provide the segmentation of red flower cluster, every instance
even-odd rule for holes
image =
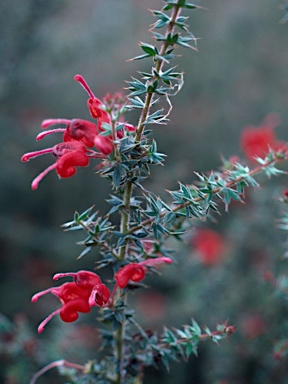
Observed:
[[[40,292],[36,294],[32,297],[32,303],[36,302],[39,298],[48,293],[51,293],[59,298],[62,305],[61,308],[53,312],[42,321],[38,328],[38,334],[42,333],[46,324],[56,315],[59,314],[61,319],[65,322],[72,322],[78,319],[78,313],[89,313],[92,306],[100,306],[111,305],[114,299],[114,294],[117,287],[124,289],[128,284],[130,280],[136,282],[140,281],[145,278],[146,270],[150,267],[154,267],[164,263],[172,263],[171,259],[167,257],[161,257],[153,259],[149,259],[139,263],[132,263],[127,265],[122,268],[115,274],[116,284],[114,288],[112,298],[110,299],[111,294],[107,286],[103,284],[99,276],[93,272],[82,270],[77,272],[63,273],[56,273],[52,279],[57,280],[63,277],[73,277],[73,282],[67,282],[58,287],[53,287]]]
[[[270,149],[274,151],[285,150],[285,143],[277,139],[274,132],[274,128],[278,126],[280,122],[277,114],[272,113],[267,116],[259,127],[257,127],[250,125],[244,128],[242,132],[240,140],[242,149],[247,159],[254,162],[256,157],[264,158]]]
[[[63,133],[62,142],[50,148],[24,154],[21,160],[26,162],[33,158],[47,153],[51,153],[57,158],[56,163],[48,167],[33,180],[32,185],[33,190],[37,189],[40,182],[51,170],[55,169],[57,174],[62,178],[67,178],[73,176],[76,172],[76,167],[81,166],[88,166],[90,158],[103,158],[113,152],[114,148],[113,138],[110,136],[105,136],[101,134],[104,131],[103,124],[111,124],[111,118],[109,114],[105,109],[105,105],[94,95],[82,76],[76,75],[74,79],[82,85],[89,95],[87,103],[91,116],[97,120],[97,124],[83,119],[50,119],[42,121],[42,128],[46,129],[52,125],[63,124],[67,127],[47,130],[36,137],[36,140],[40,140],[48,135],[59,132]],[[135,131],[135,127],[130,124],[124,124],[124,128],[128,131]],[[117,139],[124,136],[123,129],[117,132]],[[96,152],[90,149],[94,146],[100,152]]]
[[[47,322],[51,320],[55,315],[60,314],[61,319],[65,322],[74,322],[78,317],[78,312],[83,313],[89,313],[92,306],[102,306],[108,303],[110,296],[110,291],[101,281],[100,277],[96,274],[92,272],[82,270],[75,273],[57,273],[52,279],[57,280],[62,277],[72,276],[75,281],[65,283],[58,287],[53,287],[35,294],[32,298],[32,302],[36,302],[40,297],[48,293],[51,293],[59,298],[62,304],[61,308],[53,312],[43,321],[41,323],[38,328],[38,334],[42,333]]]
[[[197,256],[202,263],[206,265],[212,265],[218,263],[220,260],[224,250],[224,242],[222,237],[216,232],[212,230],[208,229],[198,229],[195,235],[192,240],[192,244],[195,248]]]

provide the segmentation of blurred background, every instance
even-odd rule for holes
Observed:
[[[93,327],[95,315],[81,317],[77,323],[66,325],[55,317],[41,336],[36,333],[37,324],[59,304],[55,298],[47,297],[34,306],[30,302],[31,294],[52,285],[52,275],[56,272],[94,268],[95,255],[91,253],[81,260],[75,260],[83,249],[75,244],[82,239],[81,234],[63,232],[59,225],[72,219],[75,210],[81,212],[93,205],[104,214],[109,186],[107,181],[94,176],[92,167],[80,169],[74,178],[59,181],[54,171],[45,178],[37,191],[31,191],[30,184],[33,178],[51,163],[51,157],[45,156],[24,164],[19,161],[23,153],[54,145],[56,137],[47,137],[43,142],[34,142],[42,120],[55,117],[89,119],[85,91],[72,79],[75,74],[82,74],[98,98],[123,89],[132,76],[137,76],[137,71],[151,69],[149,60],[130,62],[125,61],[140,54],[138,41],[151,42],[148,26],[155,21],[148,9],[160,9],[163,3],[159,0],[48,0],[12,0],[0,2],[0,50],[1,150],[0,261],[0,384],[25,384],[38,369],[53,360],[62,358],[81,363],[95,357],[101,342]],[[287,176],[270,179],[260,178],[263,188],[248,191],[245,205],[233,204],[228,214],[224,212],[207,223],[194,222],[197,228],[213,231],[202,236],[212,236],[211,247],[208,251],[199,249],[193,232],[185,238],[185,244],[175,243],[177,266],[166,267],[161,277],[150,277],[151,289],[136,293],[132,297],[139,321],[145,327],[161,330],[161,324],[178,327],[194,318],[201,324],[214,328],[217,323],[228,321],[236,327],[237,333],[218,347],[209,342],[200,346],[198,359],[191,357],[188,363],[172,364],[170,375],[163,370],[148,370],[145,383],[182,384],[284,384],[288,382],[287,359],[275,359],[276,342],[288,339],[287,318],[287,302],[262,276],[268,271],[279,274],[288,269],[284,258],[286,233],[276,228],[276,219],[280,217],[282,208],[276,200],[288,186]],[[288,39],[288,24],[280,24],[285,12],[280,9],[281,1],[259,0],[203,0],[196,3],[208,8],[190,13],[191,30],[199,39],[197,52],[179,49],[178,70],[185,72],[185,85],[173,102],[170,125],[154,127],[160,151],[168,155],[164,168],[154,169],[146,187],[169,201],[164,189],[178,189],[177,181],[190,183],[195,180],[194,171],[204,172],[221,167],[221,157],[237,156],[246,163],[239,142],[242,129],[248,124],[257,125],[271,112],[278,113],[281,121],[275,132],[280,140],[287,141],[288,113],[287,45]],[[65,379],[58,376],[55,371],[38,380],[40,384],[64,383]],[[137,123],[137,116],[131,114],[131,123]]]

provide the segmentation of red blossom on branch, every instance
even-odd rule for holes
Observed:
[[[105,106],[104,105],[101,101],[100,99],[96,98],[94,94],[83,77],[78,74],[74,76],[74,80],[79,82],[81,84],[88,94],[90,96],[87,102],[87,105],[89,110],[92,117],[98,119],[99,127],[101,130],[101,125],[103,122],[107,123],[111,123],[111,119],[109,115],[105,110]]]
[[[221,235],[215,231],[210,229],[198,229],[194,236],[192,240],[192,245],[195,249],[197,256],[201,262],[205,265],[212,265],[218,263],[221,259],[224,249],[224,243],[223,239]]]
[[[108,155],[113,151],[114,145],[110,137],[99,135],[97,135],[94,140],[94,144],[97,149],[105,155]]]
[[[144,279],[148,267],[156,267],[164,263],[168,263],[168,264],[172,263],[172,259],[165,257],[159,257],[154,259],[151,258],[139,263],[131,263],[127,265],[122,268],[115,274],[116,284],[119,288],[124,288],[129,284],[130,280],[134,282],[138,282]]]
[[[66,126],[53,129],[49,129],[37,135],[36,140],[38,141],[49,135],[56,133],[62,133],[63,142],[58,144],[53,147],[24,154],[21,160],[25,162],[33,158],[44,154],[51,153],[57,157],[56,163],[48,167],[33,180],[32,185],[33,190],[37,189],[40,181],[54,168],[59,177],[66,178],[73,176],[76,172],[76,167],[81,166],[88,166],[90,158],[103,158],[114,151],[114,142],[112,136],[105,136],[101,134],[104,130],[102,123],[111,124],[111,118],[109,114],[105,109],[105,105],[93,93],[84,79],[81,75],[76,75],[74,79],[81,84],[90,96],[87,103],[91,116],[97,120],[97,122],[92,122],[81,119],[68,119],[60,118],[44,120],[41,125],[44,130],[54,125],[63,124]],[[135,126],[124,122],[124,127],[116,132],[116,138],[123,138],[125,130],[129,132],[135,131]],[[93,146],[101,153],[90,150]],[[119,94],[114,101],[120,97]]]
[[[85,313],[90,312],[90,306],[88,302],[90,296],[90,292],[88,289],[82,288],[78,286],[75,283],[72,282],[68,283],[63,283],[60,287],[50,288],[44,291],[40,292],[36,294],[32,297],[32,303],[36,302],[40,297],[48,293],[52,293],[54,295],[58,297],[62,305],[61,308],[53,312],[42,321],[38,328],[38,332],[39,334],[43,332],[45,326],[55,315],[60,314],[61,319],[65,322],[71,322],[75,321],[78,317],[78,312]]]
[[[74,282],[67,282],[58,287],[53,287],[40,292],[36,294],[32,297],[32,303],[36,302],[39,298],[48,293],[50,293],[58,297],[62,305],[59,309],[53,312],[42,321],[38,328],[38,333],[42,333],[46,324],[56,315],[59,314],[61,319],[65,322],[72,322],[78,319],[78,313],[89,313],[92,306],[102,306],[108,304],[110,297],[110,291],[102,282],[98,275],[89,271],[79,271],[75,273],[58,273],[52,278],[57,281],[59,278],[71,276],[74,278]]]
[[[32,182],[31,186],[33,190],[37,189],[41,180],[51,171],[55,169],[59,177],[64,178],[68,178],[72,176],[76,173],[76,167],[80,166],[84,167],[89,165],[89,157],[87,153],[87,149],[83,143],[76,141],[69,142],[60,143],[50,148],[48,148],[38,151],[30,152],[25,154],[21,157],[22,162],[26,162],[33,158],[40,156],[44,154],[51,153],[57,158],[56,162],[48,167],[35,178]]]
[[[271,113],[264,119],[262,123],[259,127],[251,125],[248,126],[243,129],[240,140],[241,147],[247,159],[252,162],[256,162],[256,157],[264,158],[269,153],[270,149],[274,151],[284,150],[286,145],[287,144],[277,139],[274,130],[274,128],[278,126],[280,122],[277,114]]]

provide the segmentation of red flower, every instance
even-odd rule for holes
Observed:
[[[74,79],[80,83],[86,91],[90,97],[87,102],[88,108],[92,117],[97,119],[99,131],[104,131],[102,123],[111,124],[111,118],[109,114],[105,109],[105,105],[97,98],[95,96],[85,80],[81,75],[75,75]],[[106,155],[112,153],[114,147],[112,137],[99,135],[94,138],[94,146]],[[117,104],[119,110],[123,104],[123,99],[121,94],[117,93],[113,96],[109,94],[104,97],[105,102],[108,106],[108,108],[113,109]],[[134,126],[128,123],[124,123],[124,128],[129,132],[133,132],[137,129]],[[117,138],[123,138],[123,129],[118,131],[117,132]]]
[[[100,283],[100,284],[95,285],[92,290],[88,302],[90,306],[102,306],[105,304],[107,304],[110,298],[110,290],[104,284]]]
[[[198,257],[201,262],[206,265],[212,265],[219,262],[223,253],[224,249],[224,243],[222,237],[216,232],[212,230],[208,229],[199,229],[196,233],[192,240],[192,244],[195,248]]]
[[[110,137],[99,135],[97,135],[94,140],[94,144],[97,149],[105,155],[109,155],[112,151],[113,153],[114,145]]]
[[[105,108],[104,104],[97,98],[95,96],[85,80],[80,74],[74,76],[75,81],[78,81],[83,87],[87,92],[90,97],[87,102],[87,105],[89,110],[92,117],[98,119],[98,123],[100,131],[101,130],[103,130],[101,126],[103,122],[106,123],[110,124],[111,123],[111,119],[109,114],[104,110]]]
[[[145,278],[145,268],[139,263],[132,263],[125,266],[121,269],[115,274],[116,284],[121,288],[125,288],[128,284],[131,279],[134,282],[138,282]]]
[[[87,166],[89,163],[89,158],[103,158],[114,151],[114,142],[112,136],[105,136],[101,134],[104,130],[103,123],[111,125],[111,119],[110,115],[105,109],[105,105],[93,93],[84,79],[81,75],[76,75],[74,79],[81,84],[87,92],[89,96],[88,103],[88,107],[92,117],[98,120],[96,123],[81,119],[71,119],[73,120],[59,118],[55,119],[47,119],[42,122],[42,128],[46,129],[52,125],[61,124],[66,125],[64,127],[46,130],[37,136],[35,140],[40,140],[49,135],[55,133],[63,133],[63,142],[53,147],[33,152],[27,153],[22,156],[22,161],[25,162],[35,157],[48,153],[54,154],[57,158],[56,163],[50,166],[41,173],[32,183],[32,189],[36,189],[41,181],[51,170],[55,169],[58,175],[63,178],[72,177],[76,172],[76,166]],[[135,127],[127,123],[123,123],[123,127],[116,126],[116,139],[121,139],[125,132],[131,132],[135,131]],[[123,102],[118,95],[114,101],[121,101],[118,107],[122,106]],[[94,145],[101,153],[90,150]]]
[[[63,140],[64,142],[77,140],[83,142],[87,147],[92,148],[94,144],[94,138],[98,133],[97,125],[89,121],[81,119],[74,119],[70,120],[66,119],[47,119],[42,122],[41,127],[45,129],[53,125],[61,124],[65,124],[67,128],[58,128],[50,130],[44,132],[39,134],[36,138],[36,140],[41,140],[46,136],[54,133],[63,132]]]
[[[41,323],[38,328],[38,334],[42,333],[47,322],[51,320],[55,315],[60,314],[61,319],[65,322],[71,322],[75,321],[78,317],[78,312],[86,313],[90,312],[90,306],[88,302],[90,295],[90,290],[78,286],[72,282],[70,283],[65,283],[60,286],[61,287],[51,288],[36,294],[31,298],[33,303],[37,301],[39,297],[47,293],[51,293],[59,298],[62,304],[61,308],[53,312],[45,319]]]
[[[90,293],[89,300],[89,305],[92,306],[99,305],[97,306],[102,306],[107,303],[110,297],[110,292],[108,288],[103,284],[99,276],[95,273],[88,271],[82,270],[77,272],[61,273],[55,274],[53,278],[54,280],[58,280],[59,278],[71,276],[74,278],[74,283],[80,287],[89,289]]]
[[[37,189],[41,180],[52,170],[55,169],[58,175],[63,178],[68,178],[72,176],[76,173],[76,166],[88,166],[89,162],[89,159],[85,145],[83,143],[76,141],[72,141],[70,142],[66,142],[60,143],[51,148],[24,154],[21,159],[23,162],[27,162],[32,158],[48,153],[51,153],[58,158],[55,163],[48,167],[42,172],[33,180],[31,185],[33,190]]]
[[[76,150],[74,151],[68,151],[61,156],[57,159],[56,164],[56,171],[59,176],[63,178],[67,178],[73,176],[76,172],[76,166],[87,166],[89,163],[89,159],[85,151],[83,150]]]
[[[281,141],[277,140],[274,132],[274,128],[279,124],[279,117],[275,114],[269,114],[264,120],[262,124],[258,127],[252,126],[247,126],[242,132],[240,141],[242,149],[244,153],[248,160],[256,162],[255,157],[265,158],[270,149],[277,151],[284,149],[285,143]]]
[[[123,289],[127,286],[130,280],[134,282],[138,282],[144,279],[146,273],[147,267],[151,266],[157,266],[163,263],[172,263],[171,259],[167,257],[159,257],[154,259],[151,258],[139,263],[132,263],[127,265],[122,268],[115,274],[116,284],[119,287]]]
[[[53,287],[35,294],[32,298],[32,302],[36,302],[40,297],[48,293],[51,293],[59,298],[62,304],[61,308],[53,312],[45,319],[41,323],[38,328],[38,333],[42,333],[47,322],[51,320],[55,315],[60,314],[60,318],[65,322],[74,322],[78,317],[78,312],[83,313],[89,313],[92,306],[102,306],[108,303],[110,296],[110,291],[101,281],[100,277],[93,272],[85,271],[80,271],[76,273],[61,273],[54,275],[53,279],[57,280],[62,277],[71,276],[75,277],[73,282],[65,283],[58,287]]]
[[[288,189],[285,189],[283,192],[283,194],[285,201],[286,202],[288,198]]]
[[[53,280],[57,280],[64,277],[73,277],[74,282],[78,285],[82,287],[88,288],[92,290],[94,286],[100,283],[101,283],[101,278],[96,274],[92,272],[83,270],[79,270],[81,271],[75,272],[58,273],[53,276]]]
[[[84,144],[90,148],[92,148],[94,144],[94,140],[98,133],[97,125],[89,121],[84,120],[80,119],[73,119],[67,127],[66,132],[67,138],[70,136],[72,139],[82,141]]]
[[[263,334],[267,332],[267,324],[259,314],[244,314],[241,319],[240,322],[240,328],[244,335],[246,337],[250,339],[256,338]]]

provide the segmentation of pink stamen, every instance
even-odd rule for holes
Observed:
[[[58,297],[59,297],[59,287],[53,287],[39,292],[33,295],[31,299],[31,302],[34,303],[41,297],[47,294],[48,293],[50,293]]]
[[[53,312],[42,321],[38,327],[38,334],[41,334],[44,330],[45,325],[56,315],[60,313],[61,309],[61,308]]]
[[[47,168],[35,178],[32,182],[31,186],[32,190],[36,190],[38,187],[41,180],[52,170],[56,168],[56,163],[53,164]]]
[[[41,127],[44,129],[50,126],[50,125],[63,124],[70,124],[70,120],[66,119],[59,118],[57,119],[48,119],[44,120],[41,124]]]
[[[99,153],[92,150],[87,150],[87,154],[89,158],[105,158],[105,155],[103,153]]]
[[[145,266],[156,266],[160,264],[165,263],[171,264],[172,263],[172,259],[168,257],[160,257],[153,259],[153,258],[145,260],[145,261],[138,263]]]
[[[53,280],[57,280],[63,277],[68,277],[72,276],[73,277],[77,276],[77,273],[76,273],[70,272],[72,273],[57,273],[53,276]]]
[[[45,154],[53,152],[53,148],[48,148],[41,150],[27,153],[22,156],[21,160],[22,162],[26,162],[30,160],[32,158],[34,158],[42,155]]]
[[[81,75],[78,74],[74,76],[74,80],[78,82],[79,82],[89,95],[91,99],[95,98],[95,95],[93,93],[85,80]]]
[[[40,370],[35,374],[30,382],[30,384],[35,384],[38,378],[42,376],[45,373],[53,368],[58,367],[65,367],[72,368],[85,371],[84,370],[85,368],[85,366],[80,365],[72,363],[70,363],[64,360],[58,360],[60,361],[55,361],[49,364]]]
[[[55,133],[61,132],[65,132],[66,130],[66,128],[56,128],[58,129],[49,130],[41,133],[37,135],[36,139],[37,141],[42,139],[48,135]]]
[[[97,305],[95,298],[96,293],[97,295],[98,290],[97,286],[96,288],[95,286],[92,291],[88,300],[88,303],[90,307],[94,306],[98,306]]]
[[[96,306],[106,306],[108,302],[109,304],[110,296],[111,296],[110,291],[105,285],[101,283],[94,286],[89,298],[88,303],[91,306],[89,307]]]
[[[50,291],[54,288],[50,288],[45,290],[44,290],[33,295],[31,299],[31,302],[34,303],[41,297],[46,294],[52,292]]]

